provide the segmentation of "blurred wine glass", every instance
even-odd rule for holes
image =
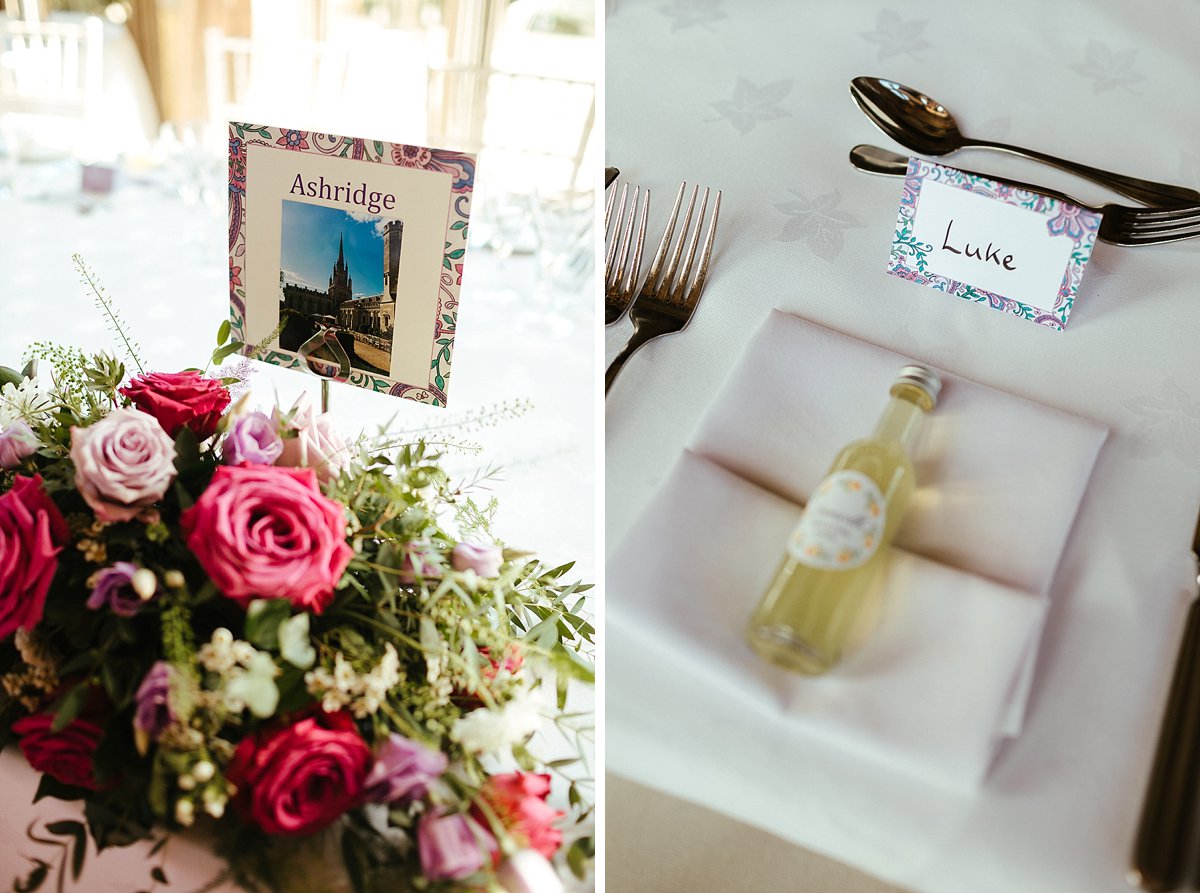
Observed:
[[[595,307],[591,287],[595,266],[594,223],[594,193],[590,190],[568,190],[556,192],[535,194],[533,204],[533,220],[537,243],[537,285],[535,289],[535,303],[541,315],[543,328],[556,335],[565,336],[578,324],[586,324]]]

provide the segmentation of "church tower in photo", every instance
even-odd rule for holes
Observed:
[[[383,260],[384,265],[383,276],[383,296],[392,302],[396,301],[398,270],[403,232],[403,222],[399,220],[392,220],[385,225]]]
[[[333,303],[333,308],[338,308],[345,302],[353,298],[352,283],[344,257],[343,239],[339,235],[339,254],[329,281],[328,294]]]

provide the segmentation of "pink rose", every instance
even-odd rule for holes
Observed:
[[[23,460],[37,451],[39,444],[37,439],[32,430],[24,420],[18,419],[0,431],[0,468],[12,469],[18,466]]]
[[[69,539],[69,531],[61,513],[43,489],[41,476],[17,476],[10,490],[0,496],[0,640],[5,640],[19,628],[32,629],[41,621],[47,593],[58,567],[57,556]]]
[[[490,544],[475,544],[463,542],[456,545],[452,550],[451,561],[454,568],[458,571],[473,570],[478,576],[486,578],[498,577],[503,559],[503,552],[498,546]]]
[[[334,588],[354,553],[346,541],[346,520],[342,506],[321,494],[313,470],[268,466],[220,466],[196,503],[182,514],[180,521],[186,542],[214,584],[227,596],[245,605],[254,598],[287,598],[293,605],[319,614],[332,599]]]
[[[165,431],[172,439],[185,427],[191,429],[199,440],[204,440],[214,435],[220,417],[230,402],[230,394],[220,381],[204,377],[196,370],[177,373],[149,373],[135,377],[119,391],[138,408],[157,419]]]
[[[372,761],[371,752],[348,714],[340,712],[330,714],[319,711],[290,725],[266,728],[239,743],[225,775],[238,789],[235,801],[242,815],[271,835],[308,835],[329,826],[343,814],[361,804],[363,785]]]
[[[553,826],[565,814],[553,808],[546,802],[551,788],[549,775],[522,772],[521,771],[491,776],[480,791],[480,795],[518,844],[537,851],[549,860],[562,843],[562,831]],[[482,819],[482,811],[476,806],[476,811]]]
[[[312,468],[323,484],[337,477],[350,463],[351,455],[346,443],[335,429],[327,413],[314,414],[306,398],[302,397],[293,407],[288,420],[275,408],[273,422],[284,431],[283,450],[276,462],[279,466]]]
[[[31,767],[47,774],[64,784],[93,790],[97,788],[93,766],[93,755],[103,736],[101,727],[86,719],[76,719],[56,733],[50,731],[55,716],[49,713],[41,713],[24,717],[12,724],[12,730],[19,738],[19,746]]]
[[[107,523],[155,516],[151,508],[164,494],[175,476],[175,448],[172,440],[152,416],[133,408],[116,409],[103,419],[84,428],[72,427],[70,456],[76,467],[76,487],[100,520]]]

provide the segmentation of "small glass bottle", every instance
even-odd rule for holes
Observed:
[[[891,399],[872,436],[842,448],[821,484],[816,488],[789,540],[786,554],[746,628],[748,644],[764,659],[795,672],[818,676],[838,663],[863,611],[872,583],[916,486],[910,456],[926,414],[935,407],[941,385],[937,372],[922,366],[904,366],[891,389]]]

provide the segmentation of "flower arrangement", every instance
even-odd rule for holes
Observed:
[[[530,739],[547,722],[586,737],[580,716],[564,713],[569,681],[591,682],[592,627],[580,612],[585,585],[563,582],[570,565],[550,568],[497,542],[489,530],[494,504],[481,507],[446,474],[433,448],[421,441],[399,445],[393,439],[348,444],[325,416],[304,407],[252,410],[239,380],[195,371],[134,373],[112,356],[38,344],[24,372],[0,367],[0,739],[15,744],[42,777],[37,795],[82,801],[86,822],[51,822],[38,840],[62,843],[61,861],[36,860],[14,890],[37,890],[55,872],[80,877],[88,832],[99,849],[157,838],[156,854],[173,831],[204,825],[229,863],[231,878],[250,889],[290,889],[286,864],[328,837],[353,890],[503,890],[513,893],[561,890],[557,861],[584,875],[593,849],[586,828],[591,783],[567,772],[588,759],[539,760]],[[563,776],[570,816],[548,803],[553,773]],[[242,348],[222,326],[215,363]],[[166,866],[158,864],[151,877],[164,884]]]

